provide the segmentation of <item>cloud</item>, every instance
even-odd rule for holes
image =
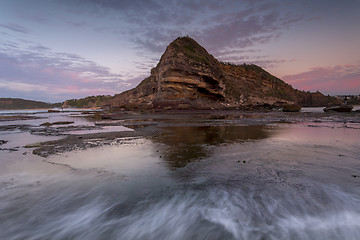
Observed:
[[[94,17],[101,15],[105,18],[121,23],[120,25],[128,25],[127,34],[140,47],[153,52],[158,52],[165,47],[172,40],[182,35],[189,35],[204,43],[212,49],[216,49],[230,47],[246,47],[270,41],[276,38],[283,29],[303,20],[302,16],[284,9],[282,4],[278,0],[266,1],[241,1],[225,0],[220,2],[217,0],[199,0],[195,1],[185,0],[181,1],[137,0],[126,0],[122,1],[110,0],[105,1],[89,0],[79,0],[75,2],[71,1],[72,10],[81,13],[86,12]],[[98,29],[113,31],[113,29],[104,27]],[[81,26],[82,22],[78,22],[74,25]]]
[[[88,27],[88,23],[84,22],[71,21],[69,20],[65,22],[69,23],[68,24],[76,28],[81,28]]]
[[[277,39],[281,34],[284,29],[298,21],[302,21],[302,17],[294,16],[290,17],[286,17],[281,16],[281,13],[277,12],[274,5],[274,9],[261,12],[257,11],[256,8],[251,8],[238,12],[228,13],[227,17],[202,30],[199,36],[205,44],[210,50],[215,49],[215,50],[227,48],[243,49],[245,48],[252,47],[270,42]]]
[[[224,1],[219,4],[219,1],[213,1],[168,1],[161,5],[154,12],[150,9],[145,13],[140,10],[133,9],[126,14],[126,19],[132,23],[126,33],[138,47],[138,51],[146,51],[156,53],[162,53],[167,45],[173,40],[180,36],[188,35],[192,37],[205,47],[208,51],[216,56],[216,52],[230,50],[241,50],[265,44],[278,39],[282,32],[297,22],[304,21],[303,16],[281,9],[281,5],[274,1],[270,3],[267,1],[240,1]],[[222,58],[226,57],[226,53],[222,53]]]
[[[22,8],[17,10],[17,13],[22,19],[40,24],[48,24],[50,23],[49,16],[51,16],[53,15],[53,11],[44,11],[43,8],[37,5],[36,10],[36,12],[32,12],[29,8],[22,4]],[[44,5],[45,2],[41,3],[43,4],[38,4],[44,6],[45,4]],[[50,2],[48,1],[47,3],[49,4]],[[28,1],[31,5],[30,1]]]
[[[42,91],[47,91],[48,89],[47,87],[38,85],[25,83],[21,82],[15,82],[9,81],[2,79],[0,79],[0,88],[4,88],[9,90],[23,92]]]
[[[44,98],[50,97],[53,99],[59,99],[66,100],[66,97],[74,98],[75,97],[84,97],[88,95],[107,94],[113,94],[121,92],[135,86],[131,81],[133,79],[126,79],[123,75],[112,73],[108,67],[101,66],[94,62],[85,59],[77,55],[73,54],[53,52],[48,48],[39,44],[34,44],[29,46],[25,49],[20,49],[19,45],[15,43],[8,43],[0,47],[0,92],[8,91],[28,93],[32,92],[44,96]]]
[[[86,12],[90,14],[94,17],[101,17],[108,16],[113,13],[125,15],[132,12],[140,13],[142,14],[138,16],[143,16],[151,12],[161,9],[165,3],[161,1],[151,0],[120,0],[122,1],[114,0],[107,0],[103,1],[93,0],[79,0],[75,1],[71,0],[57,0],[58,4],[71,6],[71,11],[79,13],[83,13]]]
[[[60,87],[53,85],[31,84],[20,82],[14,82],[0,79],[0,95],[7,97],[18,97],[28,99],[33,99],[42,101],[46,101],[50,100],[52,102],[62,101],[76,97],[81,97],[97,95],[112,95],[118,92],[113,91],[106,88],[100,88],[96,87],[90,88],[85,86],[73,85],[64,85]],[[48,98],[51,94],[52,98]],[[43,94],[46,93],[46,95]]]
[[[13,23],[8,23],[6,24],[0,24],[0,28],[1,27],[17,32],[26,34],[29,33],[29,30],[26,28],[20,25]]]
[[[308,91],[316,91],[318,90],[325,93],[334,95],[339,94],[360,94],[360,64],[357,62],[356,64],[344,65],[340,65],[329,67],[315,67],[308,71],[297,74],[291,75],[287,75],[283,77],[284,80],[292,85],[297,88]]]
[[[222,51],[221,58],[230,62],[231,54],[226,55],[225,51],[247,49],[271,42],[279,38],[284,31],[294,24],[305,20],[303,16],[290,9],[289,5],[295,5],[291,3],[285,6],[280,0],[259,0],[255,1],[247,0],[240,1],[228,0],[221,1],[215,0],[185,0],[179,1],[171,0],[167,1],[157,0],[125,0],[121,1],[113,0],[100,1],[96,0],[79,0],[75,1],[67,0],[63,1],[57,0],[58,3],[73,15],[64,21],[72,28],[82,28],[91,29],[97,33],[114,35],[122,39],[126,39],[135,45],[135,51],[138,56],[144,53],[161,55],[169,43],[178,37],[188,35],[192,37],[207,49],[213,56],[218,57],[217,52]],[[76,16],[82,16],[81,20]],[[99,21],[92,21],[99,18]]]

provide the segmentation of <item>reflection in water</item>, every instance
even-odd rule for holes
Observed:
[[[166,162],[167,162],[173,167],[177,168],[186,166],[186,164],[192,161],[203,158],[208,157],[211,152],[210,146],[229,143],[235,143],[244,141],[264,139],[270,136],[269,126],[259,125],[251,125],[249,126],[185,126],[165,127],[161,128],[161,134],[160,134],[152,139],[156,142],[161,143],[165,146],[161,150],[163,156]]]
[[[291,124],[278,124],[274,127],[264,126],[248,126],[188,127],[193,122],[185,122],[182,127],[163,127],[157,137],[145,138],[123,138],[116,144],[83,151],[75,151],[44,159],[31,154],[31,149],[21,149],[12,153],[5,151],[0,152],[0,239],[12,240],[23,239],[38,240],[43,239],[62,240],[66,239],[109,240],[126,239],[136,240],[149,239],[298,239],[360,239],[360,170],[359,166],[360,136],[359,120],[345,123],[339,120],[335,125],[331,119],[329,121]],[[10,132],[0,138],[8,141],[2,148],[21,146],[29,135]]]

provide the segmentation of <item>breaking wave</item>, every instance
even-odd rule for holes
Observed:
[[[40,239],[52,239],[56,240],[65,239],[357,239],[360,234],[360,200],[358,195],[342,192],[333,188],[315,187],[310,191],[291,191],[285,194],[277,189],[230,189],[211,187],[190,190],[178,189],[156,191],[149,193],[120,194],[112,189],[105,189],[101,186],[88,187],[55,187],[40,195],[20,190],[11,195],[7,194],[1,196],[0,208],[5,209],[1,214],[0,239],[27,239],[31,240]],[[22,205],[21,209],[16,207]]]

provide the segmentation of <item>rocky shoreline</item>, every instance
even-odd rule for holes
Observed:
[[[29,148],[36,148],[33,150],[33,154],[43,157],[47,157],[51,155],[77,150],[84,150],[90,148],[103,146],[116,144],[120,144],[123,139],[130,138],[145,137],[154,134],[152,130],[146,129],[139,131],[127,131],[115,132],[97,133],[91,134],[71,135],[59,140],[43,142],[33,144],[24,146],[24,147]]]
[[[14,130],[27,131],[33,135],[44,136],[53,136],[64,137],[58,140],[47,141],[29,144],[21,147],[28,149],[32,149],[33,154],[43,157],[47,157],[56,154],[77,150],[81,150],[108,145],[120,144],[124,139],[135,138],[144,138],[153,137],[161,134],[164,128],[184,126],[211,127],[209,126],[235,126],[266,125],[286,123],[307,123],[311,127],[321,127],[321,124],[327,124],[332,123],[331,127],[351,127],[351,123],[360,123],[360,114],[356,113],[315,113],[297,112],[253,111],[242,111],[226,110],[220,111],[202,110],[188,110],[178,111],[173,111],[150,113],[118,112],[97,114],[95,124],[92,126],[77,125],[73,126],[62,126],[51,127],[47,126],[17,125],[12,125],[0,126],[0,131],[10,131]],[[93,133],[90,131],[100,130],[104,127],[116,127],[121,126],[128,128],[128,130],[122,131],[108,131]],[[94,115],[87,115],[86,118],[94,119]],[[83,134],[70,134],[80,130]]]

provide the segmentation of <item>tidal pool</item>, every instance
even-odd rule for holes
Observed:
[[[205,125],[198,121],[169,121],[158,126],[158,134],[146,137],[129,137],[119,139],[111,145],[64,153],[43,158],[31,154],[31,150],[21,148],[16,152],[1,151],[0,190],[0,239],[357,239],[360,235],[360,124],[358,117],[344,120],[343,114],[336,117],[327,115],[303,118],[303,115],[289,115],[294,121],[266,121],[244,120],[218,121],[212,125],[208,118]],[[17,142],[7,134],[10,141],[4,145]]]

